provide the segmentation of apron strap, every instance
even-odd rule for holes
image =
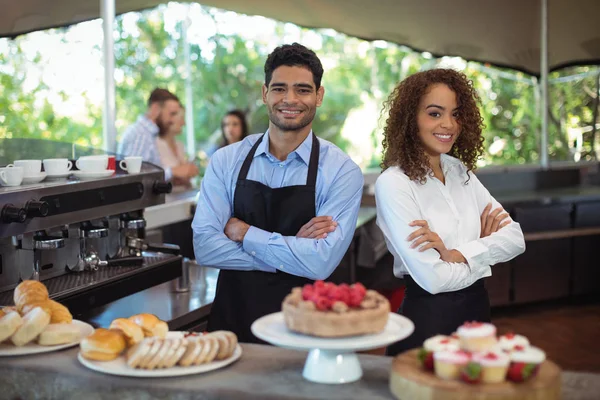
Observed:
[[[265,134],[263,134],[260,139],[257,140],[246,157],[242,166],[240,172],[238,176],[238,180],[245,180],[247,177],[247,175],[255,153],[258,147],[263,140],[265,136]]]
[[[313,131],[313,137],[310,160],[308,168],[307,179],[306,184],[307,186],[316,187],[316,180],[317,176],[319,159],[320,149],[320,144],[316,136]]]

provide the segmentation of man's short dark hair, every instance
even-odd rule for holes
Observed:
[[[161,105],[168,100],[172,100],[177,101],[180,105],[181,103],[178,97],[166,89],[160,88],[155,88],[151,93],[148,99],[148,107],[155,103],[160,103]]]
[[[268,57],[264,66],[265,78],[265,85],[268,86],[272,78],[273,71],[281,66],[293,66],[304,67],[308,69],[312,72],[314,82],[317,89],[320,89],[321,81],[323,74],[323,68],[321,63],[315,52],[298,43],[294,43],[290,45],[283,45],[276,48]]]

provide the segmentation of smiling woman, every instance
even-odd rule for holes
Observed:
[[[389,113],[384,133],[383,172],[377,180],[375,190],[377,209],[377,223],[383,231],[388,248],[394,257],[394,275],[405,278],[406,286],[405,297],[399,312],[411,319],[415,325],[415,331],[409,338],[387,348],[390,355],[421,345],[426,338],[439,334],[451,334],[465,321],[490,321],[490,305],[483,278],[491,276],[491,265],[510,260],[523,252],[525,247],[523,235],[519,224],[513,221],[472,172],[482,151],[482,122],[477,105],[478,98],[471,84],[463,74],[450,69],[438,69],[419,73],[409,77],[398,85],[387,102]]]

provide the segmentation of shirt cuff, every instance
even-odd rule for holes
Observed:
[[[268,243],[271,233],[256,227],[250,226],[244,237],[243,242],[243,247],[244,251],[256,258],[264,261]]]
[[[165,170],[164,168],[165,180],[166,181],[170,181],[172,177],[172,169],[170,168],[166,168]]]
[[[483,261],[481,256],[486,254],[489,248],[479,241],[476,240],[459,246],[455,249],[460,252],[465,258],[472,271],[479,268],[487,266]]]

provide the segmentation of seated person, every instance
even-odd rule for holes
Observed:
[[[158,88],[153,90],[148,100],[148,107],[146,113],[138,117],[138,120],[126,130],[118,147],[118,153],[124,157],[129,156],[141,156],[145,162],[149,162],[160,167],[161,163],[158,149],[156,143],[156,138],[161,129],[166,130],[173,124],[181,108],[181,104],[177,96],[165,89]],[[165,179],[169,181],[174,177],[184,180],[188,180],[198,174],[198,168],[193,164],[189,162],[172,168],[165,168]]]
[[[212,156],[216,150],[231,144],[236,143],[242,140],[247,136],[249,131],[244,112],[237,110],[232,110],[226,113],[221,122],[222,138],[217,145],[212,146],[207,152],[208,156]]]
[[[174,168],[187,163],[187,157],[183,143],[175,138],[182,133],[182,129],[185,124],[185,110],[180,106],[180,110],[171,126],[165,130],[161,129],[156,140],[156,144],[160,158],[162,167],[166,169],[169,168]],[[191,188],[191,183],[189,179],[183,179],[174,177],[172,182],[176,185]]]

